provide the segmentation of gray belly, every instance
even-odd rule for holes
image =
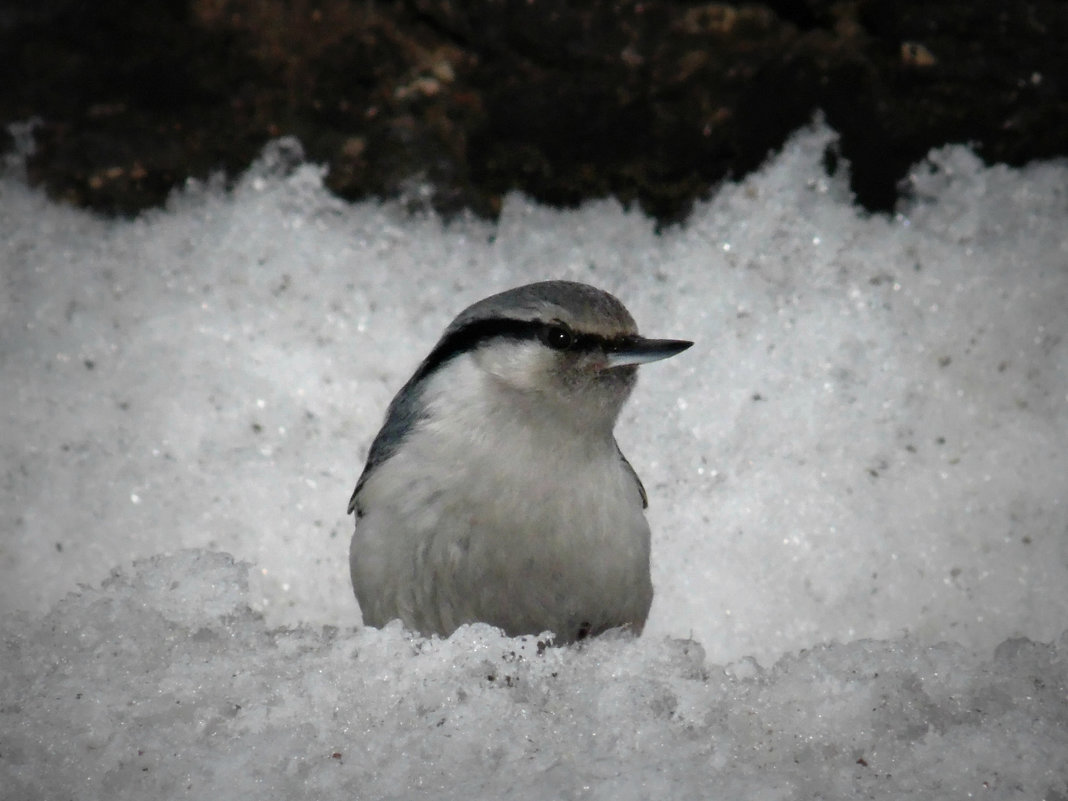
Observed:
[[[398,617],[413,631],[446,636],[464,623],[485,622],[502,628],[510,636],[554,631],[558,642],[568,642],[624,625],[641,632],[653,597],[649,571],[649,531],[633,479],[621,469],[607,481],[597,481],[597,490],[574,482],[514,482],[506,476],[483,477],[482,482],[460,477],[465,492],[422,492],[418,481],[400,482],[395,474],[377,487],[371,482],[363,489],[369,493],[365,515],[358,520],[349,555],[353,584],[366,624],[380,626]],[[406,487],[392,499],[384,490],[388,485]]]

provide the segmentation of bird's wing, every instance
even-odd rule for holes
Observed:
[[[358,507],[357,497],[363,483],[364,479],[362,474],[350,498],[347,508],[347,513],[351,514],[355,511],[357,518],[361,516]]]
[[[634,480],[640,495],[643,509],[648,508],[648,498],[647,493],[639,477],[633,467],[624,455],[619,447],[617,441],[616,447],[621,461]]]
[[[394,398],[387,411],[383,426],[372,443],[366,464],[349,501],[347,512],[360,515],[357,497],[363,485],[377,466],[386,461],[394,454],[401,443],[408,435],[425,417],[419,401],[420,393],[417,381],[419,374],[418,371]]]

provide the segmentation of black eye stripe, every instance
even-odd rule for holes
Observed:
[[[500,338],[538,341],[555,349],[576,352],[595,350],[615,352],[637,339],[634,334],[610,338],[594,334],[575,332],[560,321],[549,323],[502,318],[492,318],[472,321],[448,333],[441,339],[419,367],[411,382],[418,382],[458,355],[474,350],[492,340]],[[554,346],[545,340],[551,330],[565,330],[571,336],[571,343],[565,347]]]

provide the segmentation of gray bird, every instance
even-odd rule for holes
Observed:
[[[636,381],[637,365],[673,356],[693,345],[689,341],[644,339],[626,308],[613,295],[579,282],[548,281],[515,288],[479,301],[461,312],[391,403],[347,508],[357,519],[350,549],[351,580],[366,624],[379,627],[396,618],[416,632],[446,636],[465,623],[486,621],[512,636],[554,631],[557,643],[571,642],[618,626],[641,632],[651,604],[650,531],[645,517],[646,491],[614,439],[613,426]]]

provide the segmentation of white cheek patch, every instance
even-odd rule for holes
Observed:
[[[508,386],[521,390],[532,390],[544,386],[555,365],[555,354],[537,343],[519,340],[504,342],[498,340],[473,352],[472,357],[479,368]]]

